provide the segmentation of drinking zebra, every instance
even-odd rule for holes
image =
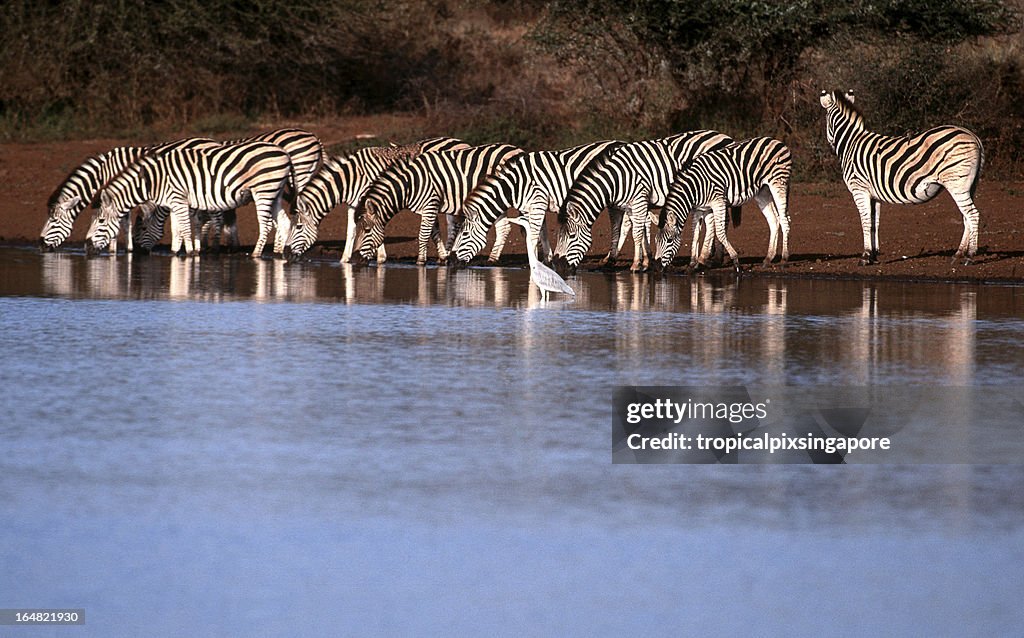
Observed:
[[[547,211],[557,213],[571,186],[582,171],[605,152],[622,143],[609,141],[600,141],[563,150],[526,153],[507,163],[476,187],[465,202],[463,223],[453,247],[457,263],[465,265],[484,247],[488,230],[495,225],[496,238],[488,261],[495,263],[499,260],[510,226],[505,216],[510,207],[519,210],[529,223],[532,237],[538,237],[543,245],[545,259],[550,259],[551,250],[548,242],[545,219]],[[539,246],[532,245],[527,247],[536,253]]]
[[[52,193],[48,201],[48,216],[40,235],[40,249],[46,251],[54,250],[67,240],[71,233],[75,221],[82,211],[90,205],[96,205],[96,197],[102,187],[134,161],[146,154],[158,154],[170,150],[211,147],[220,145],[213,140],[204,138],[189,138],[150,146],[122,146],[88,158],[73,170]],[[126,241],[128,251],[132,250],[132,234],[128,232]]]
[[[374,179],[394,163],[410,159],[424,153],[470,147],[459,140],[447,137],[439,137],[419,141],[404,146],[368,147],[344,157],[329,157],[296,200],[294,215],[294,225],[284,255],[291,260],[298,259],[316,242],[319,227],[323,220],[334,207],[342,203],[347,206],[347,228],[344,250],[341,260],[344,264],[350,262],[355,246],[355,211]],[[383,263],[386,259],[386,252],[382,243],[378,249],[377,260]]]
[[[426,264],[428,242],[432,239],[436,241],[440,264],[446,262],[448,251],[438,232],[437,214],[444,213],[448,218],[449,235],[454,231],[454,215],[460,212],[463,203],[473,188],[505,162],[523,152],[520,148],[507,144],[493,144],[481,146],[422,154],[412,160],[395,164],[376,179],[356,211],[357,229],[355,240],[364,259],[371,259],[383,241],[384,227],[400,210],[409,209],[421,216],[418,244],[417,265]]]
[[[755,199],[768,223],[770,236],[765,265],[771,264],[775,257],[777,243],[781,243],[781,263],[787,262],[789,257],[788,240],[789,233],[788,194],[792,165],[791,153],[783,143],[775,139],[763,137],[735,143],[700,155],[678,172],[668,192],[662,214],[662,224],[655,238],[655,258],[662,269],[672,262],[678,249],[687,217],[693,213],[693,237],[690,267],[707,262],[713,237],[721,242],[738,271],[738,256],[725,234],[726,210]],[[697,251],[699,236],[698,222],[703,219],[706,227],[705,238],[699,257]]]
[[[257,142],[276,144],[290,156],[295,176],[294,190],[301,194],[323,164],[323,144],[315,134],[296,128],[283,128],[240,140],[224,142],[224,146]],[[168,210],[149,207],[144,209],[137,223],[137,243],[144,249],[149,250],[162,239],[164,223],[168,215]],[[205,221],[198,236],[207,240],[207,245],[219,245],[219,238],[225,219],[235,220],[235,211],[229,210],[203,216]],[[286,212],[281,212],[273,222],[275,229],[273,252],[278,255],[283,254],[290,232],[291,220]],[[233,245],[237,245],[237,226],[231,225],[226,228]],[[172,250],[183,241],[172,229]]]
[[[860,216],[864,248],[860,262],[862,266],[877,262],[879,250],[878,229],[880,203],[907,204],[923,203],[933,198],[944,188],[949,192],[964,218],[964,232],[954,260],[966,257],[967,264],[977,253],[979,215],[974,199],[984,158],[982,144],[978,137],[966,129],[950,125],[936,127],[914,136],[886,136],[866,130],[863,116],[855,106],[852,90],[845,93],[822,91],[819,102],[826,111],[826,137],[839,159],[845,183],[852,195]]]
[[[700,154],[722,147],[732,142],[729,137],[714,131],[693,131],[656,140],[628,143],[613,149],[583,171],[569,190],[559,214],[561,225],[554,261],[556,268],[564,272],[575,270],[592,244],[592,230],[595,220],[603,209],[608,209],[611,221],[612,233],[610,252],[602,261],[602,265],[613,261],[618,255],[618,244],[623,214],[629,214],[635,250],[631,271],[638,271],[649,267],[649,241],[650,209],[662,207],[674,174],[684,164]]]
[[[99,213],[90,227],[87,239],[87,251],[103,250],[115,234],[121,217],[129,210],[147,201],[169,210],[172,224],[190,256],[198,252],[198,242],[193,242],[190,221],[190,207],[206,211],[232,210],[251,201],[255,204],[260,233],[252,256],[259,257],[267,240],[273,220],[283,214],[282,201],[286,188],[296,191],[290,155],[277,145],[263,142],[247,142],[200,150],[180,150],[142,157],[111,180],[101,192]],[[177,252],[177,240],[172,240],[172,251]]]

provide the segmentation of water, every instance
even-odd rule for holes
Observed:
[[[18,629],[19,635],[586,635],[711,633],[772,635],[833,634],[1006,635],[1023,626],[1024,472],[1021,465],[762,466],[612,465],[609,403],[614,385],[948,386],[980,403],[988,392],[1024,385],[1024,287],[585,274],[573,279],[578,299],[541,301],[525,269],[352,268],[229,257],[219,259],[101,258],[0,248],[0,415],[0,607],[75,607],[87,610],[84,628]],[[1021,445],[1011,426],[1006,445]]]

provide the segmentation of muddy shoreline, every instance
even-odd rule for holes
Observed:
[[[869,266],[860,266],[861,238],[859,219],[851,197],[837,176],[833,183],[793,183],[790,205],[791,217],[790,262],[786,267],[760,265],[767,246],[767,225],[754,204],[745,205],[741,226],[729,229],[729,239],[740,253],[744,276],[760,276],[835,279],[1013,283],[1024,283],[1024,182],[980,181],[977,204],[981,213],[979,254],[970,266],[951,260],[963,232],[962,218],[948,195],[943,193],[929,203],[916,206],[882,206],[880,228],[880,263]],[[87,156],[123,142],[109,140],[0,145],[0,180],[7,194],[0,203],[0,244],[34,246],[46,217],[46,199],[67,173]],[[410,263],[415,259],[418,217],[407,211],[397,215],[387,228],[388,261]],[[318,245],[311,251],[310,259],[339,259],[345,224],[344,209],[336,209],[322,223]],[[595,269],[598,259],[608,251],[609,237],[607,217],[600,217],[594,229],[594,243],[582,268]],[[239,229],[242,245],[253,245],[256,237],[255,215],[250,205],[239,210]],[[523,233],[514,228],[501,264],[525,264]],[[87,212],[78,220],[66,250],[80,250],[88,224]],[[689,243],[687,228],[682,250],[669,273],[685,275]],[[633,254],[629,239],[616,265],[620,269],[628,268]],[[483,263],[490,248],[489,244],[474,263]]]

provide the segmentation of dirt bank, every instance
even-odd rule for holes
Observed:
[[[946,193],[931,202],[917,206],[883,206],[880,225],[881,263],[867,267],[857,265],[862,246],[859,222],[853,200],[838,180],[830,184],[794,184],[791,199],[791,265],[767,270],[798,276],[885,277],[951,280],[1024,281],[1024,183],[998,183],[981,180],[977,203],[981,213],[980,254],[972,266],[950,263],[962,233],[962,218]],[[0,145],[0,179],[6,195],[0,203],[0,241],[10,244],[35,243],[46,216],[46,199],[67,173],[89,155],[104,151],[125,141],[93,140],[50,143]],[[742,225],[729,231],[730,240],[740,252],[744,267],[756,272],[766,270],[759,265],[767,245],[767,226],[755,205],[745,206]],[[418,216],[403,211],[388,227],[388,250],[393,259],[410,259],[415,257]],[[337,209],[324,221],[319,238],[325,243],[315,253],[326,258],[335,258],[344,234],[344,215]],[[243,245],[255,242],[255,217],[251,206],[240,210],[240,235]],[[608,223],[604,217],[598,220],[592,254],[596,258],[608,249]],[[522,232],[516,228],[506,254],[513,260],[523,255]],[[325,140],[342,140],[361,131],[359,123],[349,129],[321,133]],[[86,212],[71,237],[72,245],[82,243],[88,222]],[[686,237],[677,265],[687,262],[689,241]],[[620,265],[626,267],[632,254],[628,243]]]

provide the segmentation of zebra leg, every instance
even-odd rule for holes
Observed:
[[[429,243],[434,236],[437,219],[437,212],[434,206],[429,206],[420,213],[420,226],[418,236],[418,242],[417,265],[425,265],[427,261],[427,248]]]
[[[258,224],[258,238],[255,246],[251,254],[252,258],[260,258],[269,237],[270,229],[273,224],[274,214],[272,210],[272,204],[253,199],[256,207],[257,220]]]
[[[954,261],[965,257],[965,265],[970,264],[972,259],[977,253],[979,221],[980,214],[969,192],[960,192],[956,193],[950,192],[963,217],[964,225],[964,232],[958,249],[954,257]]]
[[[356,233],[355,214],[355,207],[350,205],[346,204],[346,229],[345,242],[343,252],[341,259],[341,263],[351,263],[354,250],[354,241]],[[383,248],[383,242],[380,247]]]
[[[863,250],[859,265],[866,265],[877,263],[877,253],[878,255],[876,224],[872,222],[877,213],[877,205],[872,199],[869,193],[863,190],[857,190],[852,193],[861,221],[863,237]]]
[[[532,252],[542,262],[546,257],[546,251],[542,251],[542,244],[547,245],[545,218],[545,209],[542,208],[534,211],[527,211],[526,215],[529,223],[530,231],[527,235],[527,250]]]
[[[201,253],[202,236],[205,222],[201,223],[203,216],[200,211],[189,209],[189,236],[185,238],[185,246],[187,256],[195,256]]]
[[[700,245],[700,228],[705,215],[700,210],[694,210],[692,216],[692,237],[690,257],[690,261],[688,267],[688,271],[692,271],[698,266],[698,258],[702,255],[698,252]],[[707,237],[711,236],[711,231],[704,223],[705,229],[705,234]]]
[[[182,222],[172,209],[169,214],[171,230],[170,250],[172,255],[176,256],[181,248],[182,240],[182,233],[181,228]]]
[[[129,253],[133,252],[134,245],[133,238],[133,226],[130,211],[127,216],[122,218],[122,229],[126,234],[126,252]]]
[[[627,211],[627,213],[623,216],[621,228],[616,241],[616,255],[621,254],[627,236],[632,235],[632,220]]]
[[[634,257],[630,268],[631,272],[637,272],[646,271],[649,266],[649,243],[647,239],[649,235],[649,213],[646,201],[640,201],[633,204],[629,212],[634,248]]]
[[[440,219],[435,217],[431,233],[431,239],[435,244],[438,254],[438,264],[445,265],[447,258],[447,252],[440,228]]]
[[[871,207],[872,251],[873,256],[876,262],[880,251],[879,231],[880,219],[880,202],[872,198]]]
[[[774,209],[779,227],[781,231],[782,253],[780,264],[784,264],[788,263],[789,255],[789,248],[788,244],[790,227],[790,218],[788,210],[788,182],[782,182],[768,185],[774,202]],[[876,201],[874,213],[876,223],[874,223],[877,230],[878,204]]]
[[[609,253],[598,263],[599,267],[603,267],[610,264],[614,265],[619,253],[623,240],[624,235],[622,233],[624,222],[626,226],[627,233],[630,227],[630,222],[628,218],[624,219],[624,211],[617,207],[613,206],[608,208],[611,236]]]
[[[494,224],[495,234],[495,241],[488,259],[488,263],[495,264],[499,261],[511,229],[512,224],[505,215],[497,219]]]
[[[435,226],[437,234],[435,241],[437,246],[438,256],[438,264],[443,265],[447,264],[447,260],[451,246],[454,244],[455,232],[459,225],[455,214],[445,213],[446,230],[442,241],[440,231],[440,217],[435,217]]]
[[[771,196],[766,186],[755,195],[755,200],[766,220],[769,230],[769,237],[768,248],[763,264],[765,266],[770,266],[774,260],[776,253],[776,248],[779,231],[778,215]]]
[[[711,210],[704,210],[700,216],[694,215],[694,225],[693,254],[698,255],[696,264],[702,267],[707,267],[714,256],[716,265],[719,259],[712,254],[720,250],[724,252],[721,242],[717,241],[715,235],[714,217]],[[703,237],[699,253],[697,252],[698,238],[697,225],[699,221],[704,228]]]
[[[283,256],[284,248],[291,230],[291,218],[282,205],[275,214],[275,223],[276,229],[273,250],[275,256]]]
[[[728,240],[725,231],[727,204],[723,198],[719,198],[712,203],[713,225],[716,238],[722,243],[729,255],[734,267],[737,272],[740,270],[738,256],[737,252]]]
[[[186,254],[191,256],[193,248],[192,239],[191,216],[192,214],[186,202],[176,202],[170,206],[170,215],[172,222],[172,254],[176,255],[183,246]]]

